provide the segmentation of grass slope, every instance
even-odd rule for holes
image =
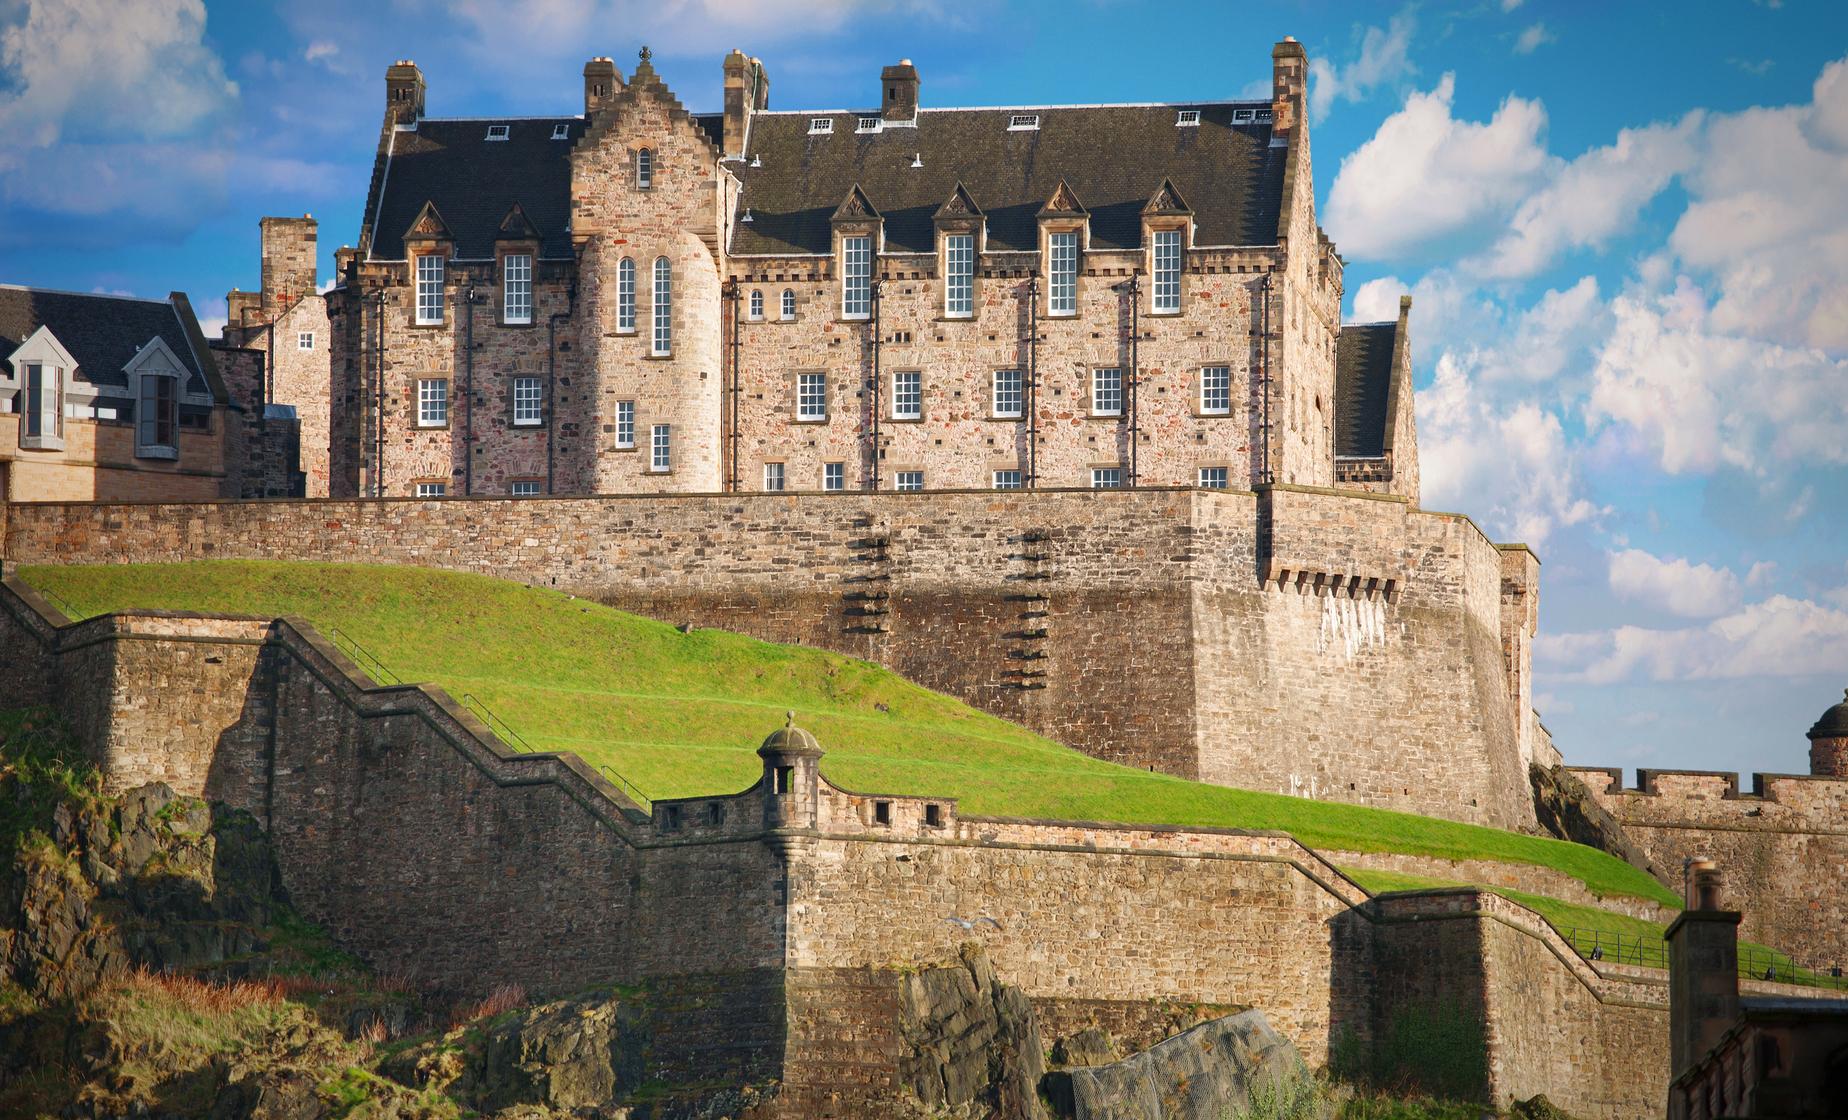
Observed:
[[[757,779],[756,747],[791,708],[828,752],[822,767],[831,780],[853,789],[958,798],[964,814],[1285,830],[1312,847],[1533,863],[1564,871],[1601,895],[1624,894],[1677,903],[1674,895],[1645,873],[1587,846],[1397,812],[1212,786],[1096,760],[859,660],[805,647],[775,645],[720,630],[680,633],[676,628],[547,590],[474,575],[409,567],[211,560],[180,564],[21,568],[25,582],[51,591],[84,616],[133,607],[265,615],[295,614],[351,637],[404,680],[436,682],[459,698],[473,694],[537,749],[573,751],[592,764],[608,764],[654,798],[737,791]]]

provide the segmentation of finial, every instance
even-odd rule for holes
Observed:
[[[786,711],[786,728],[793,728],[794,714],[793,710]]]
[[[645,45],[641,47],[639,54],[640,60],[644,65],[650,62],[652,55],[651,49]]]

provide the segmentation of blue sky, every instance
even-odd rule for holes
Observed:
[[[1385,318],[1412,291],[1426,506],[1468,512],[1496,538],[1528,540],[1544,558],[1536,705],[1569,760],[1587,764],[1804,771],[1805,729],[1848,685],[1848,39],[1848,5],[1800,0],[1641,5],[1522,2],[1225,4],[659,0],[326,0],[318,4],[155,0],[0,0],[0,280],[81,290],[190,294],[206,319],[222,318],[225,290],[256,285],[258,217],[310,213],[321,219],[324,278],[336,247],[355,238],[391,60],[411,56],[424,67],[434,116],[574,112],[584,58],[609,53],[627,73],[642,42],[689,109],[718,109],[720,58],[733,45],[765,59],[773,107],[854,107],[876,98],[878,68],[904,55],[919,65],[925,105],[1194,100],[1262,95],[1273,41],[1294,34],[1312,55],[1312,136],[1321,219],[1346,257],[1349,318]]]

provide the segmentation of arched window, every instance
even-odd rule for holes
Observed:
[[[795,318],[796,304],[796,298],[793,289],[784,289],[781,296],[781,318],[785,320],[791,320]]]
[[[651,353],[662,357],[671,353],[671,265],[667,257],[656,257],[653,268],[652,341]]]
[[[631,258],[624,257],[620,261],[618,267],[617,312],[616,329],[621,332],[634,332],[636,328],[636,275],[635,264]]]
[[[652,188],[653,165],[653,154],[650,148],[641,148],[635,152],[635,176],[636,188],[640,190],[648,190]]]
[[[761,291],[755,289],[750,293],[749,302],[749,317],[753,320],[761,320],[763,316],[763,296]]]

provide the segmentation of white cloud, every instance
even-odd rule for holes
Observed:
[[[1779,565],[1773,561],[1760,561],[1752,564],[1745,578],[1745,585],[1752,588],[1759,588],[1771,582],[1775,577]]]
[[[1731,569],[1691,563],[1684,558],[1660,558],[1644,550],[1631,548],[1609,554],[1608,580],[1611,590],[1622,599],[1652,606],[1683,617],[1708,618],[1723,614],[1737,607],[1741,599],[1740,582]]]
[[[1500,0],[1500,4],[1502,12],[1507,13],[1512,12],[1522,6],[1523,0]]]
[[[326,59],[330,59],[338,55],[339,51],[338,45],[330,40],[320,39],[310,43],[305,50],[303,56],[304,60],[310,63]]]
[[[1525,55],[1533,53],[1539,46],[1556,41],[1556,38],[1543,22],[1536,22],[1522,31],[1516,41],[1514,48],[1516,54]]]
[[[1310,60],[1309,108],[1312,122],[1324,120],[1337,97],[1352,102],[1360,101],[1380,87],[1416,73],[1408,54],[1415,23],[1412,10],[1408,8],[1391,18],[1386,28],[1370,27],[1365,30],[1358,56],[1342,66],[1319,57]]]
[[[1343,253],[1354,258],[1380,258],[1399,253],[1506,213],[1536,185],[1555,162],[1543,147],[1546,115],[1540,103],[1509,96],[1485,124],[1453,118],[1454,76],[1446,73],[1433,91],[1411,93],[1402,108],[1384,121],[1374,136],[1343,160],[1327,198],[1326,224]]]
[[[1545,662],[1564,670],[1549,679],[1605,685],[1628,680],[1681,681],[1838,674],[1848,665],[1848,611],[1807,600],[1778,595],[1742,607],[1699,627],[1656,629],[1625,625],[1608,630],[1538,637],[1535,652]]]
[[[1611,237],[1629,230],[1639,210],[1666,187],[1672,178],[1693,166],[1703,117],[1691,112],[1680,123],[1621,130],[1614,144],[1588,151],[1560,169],[1548,183],[1522,201],[1509,222],[1509,229],[1486,254],[1465,264],[1468,270],[1494,279],[1521,278],[1537,274],[1568,248],[1601,247]]]

